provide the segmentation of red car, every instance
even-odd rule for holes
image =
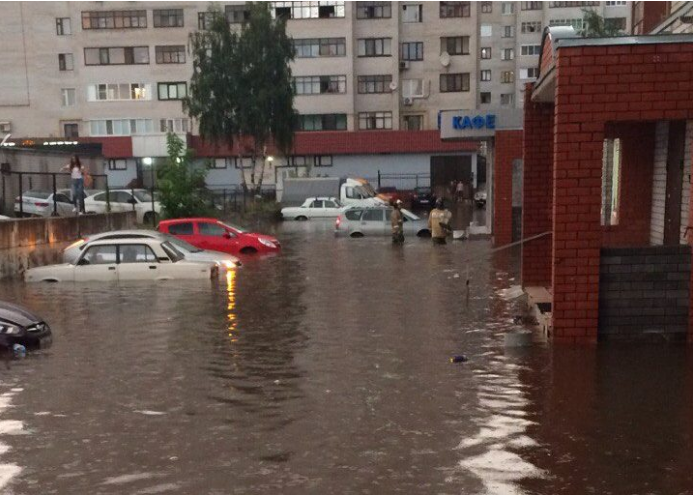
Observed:
[[[161,221],[158,227],[158,231],[170,234],[195,246],[202,249],[226,252],[234,255],[241,254],[259,254],[278,253],[281,247],[279,242],[276,238],[261,234],[248,232],[238,227],[232,226],[213,218],[184,218]]]

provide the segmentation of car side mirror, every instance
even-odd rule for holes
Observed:
[[[81,266],[88,265],[90,264],[89,260],[85,259],[87,258],[83,258],[78,261],[77,265]]]
[[[223,235],[224,238],[227,239],[231,239],[231,234],[229,232],[225,232]]]
[[[127,203],[134,204],[132,205],[137,204],[137,202],[135,198],[131,198],[127,200]]]

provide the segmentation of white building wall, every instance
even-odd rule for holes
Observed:
[[[654,164],[652,198],[651,225],[650,230],[650,245],[663,245],[664,229],[665,205],[667,174],[668,136],[669,127],[669,123],[663,121],[656,124]]]

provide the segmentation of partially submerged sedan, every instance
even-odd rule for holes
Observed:
[[[24,308],[7,302],[0,301],[0,346],[6,347],[11,349],[14,344],[19,344],[29,348],[44,348],[49,346],[52,342],[52,333],[50,328],[43,319]]]
[[[392,235],[391,220],[392,208],[386,207],[349,207],[342,211],[335,224],[335,235],[340,236],[358,237]],[[402,208],[403,222],[403,228],[405,236],[431,237],[427,221]]]
[[[328,197],[312,197],[306,199],[301,206],[291,207],[286,207],[281,209],[282,219],[289,220],[305,221],[314,218],[335,218],[339,215],[340,211],[343,206],[336,198]]]
[[[88,245],[73,264],[53,265],[28,269],[24,277],[27,282],[66,282],[103,281],[107,282],[141,280],[158,280],[209,279],[218,276],[217,264],[186,261],[183,256],[170,242],[154,239],[114,239],[93,242]]]

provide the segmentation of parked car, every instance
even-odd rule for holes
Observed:
[[[474,195],[474,199],[475,203],[478,208],[482,208],[486,206],[487,198],[487,194],[486,190],[478,190]]]
[[[335,218],[339,215],[340,211],[343,206],[336,198],[330,197],[313,197],[305,200],[301,206],[295,207],[286,207],[281,210],[282,217],[285,219],[292,219],[300,221],[304,221],[313,218]]]
[[[42,348],[50,346],[52,342],[52,332],[49,326],[43,319],[24,308],[7,302],[0,301],[0,342],[10,348],[15,344],[19,344],[29,348]]]
[[[412,196],[411,205],[412,209],[429,209],[433,207],[436,199],[430,187],[416,187]]]
[[[154,206],[152,210],[152,197],[149,191],[142,189],[115,189],[108,191],[110,203],[111,212],[119,212],[136,211],[137,223],[153,223],[159,215],[161,210],[160,204],[155,197]],[[89,196],[85,199],[85,209],[87,213],[107,213],[107,192],[103,191],[96,194]]]
[[[3,221],[12,220],[12,218],[2,215],[0,215],[0,221]]]
[[[49,217],[53,215],[53,205],[55,197],[57,216],[70,216],[76,214],[73,210],[74,206],[71,199],[71,189],[58,189],[54,195],[52,191],[48,191],[34,190],[23,192],[22,196],[15,198],[14,210],[17,217],[22,216],[30,216]],[[85,197],[98,193],[98,190],[85,190]],[[21,211],[20,210],[20,200],[22,202]]]
[[[218,264],[221,269],[232,269],[241,266],[240,260],[231,254],[205,250],[195,247],[184,241],[173,236],[153,230],[123,230],[100,233],[92,235],[74,242],[63,251],[63,263],[74,263],[82,252],[91,242],[116,239],[157,239],[170,242],[176,249],[182,253],[186,261],[210,262]]]
[[[391,226],[390,219],[393,208],[385,207],[352,207],[344,209],[342,213],[338,217],[335,224],[335,235],[342,236],[357,237],[391,235]],[[430,236],[430,232],[427,220],[422,219],[405,209],[402,209],[404,223],[403,228],[405,235],[415,235],[421,237],[426,237]]]
[[[183,219],[166,220],[159,223],[158,230],[172,235],[198,248],[230,253],[235,255],[240,254],[248,255],[260,253],[261,254],[276,253],[280,251],[281,245],[276,238],[262,234],[249,232],[239,227],[230,225],[213,218],[185,218]]]
[[[69,263],[32,268],[26,271],[24,279],[28,282],[62,282],[158,280],[207,279],[218,276],[218,267],[213,263],[188,261],[170,242],[157,239],[111,239],[113,240],[93,241],[88,245],[73,264]]]

